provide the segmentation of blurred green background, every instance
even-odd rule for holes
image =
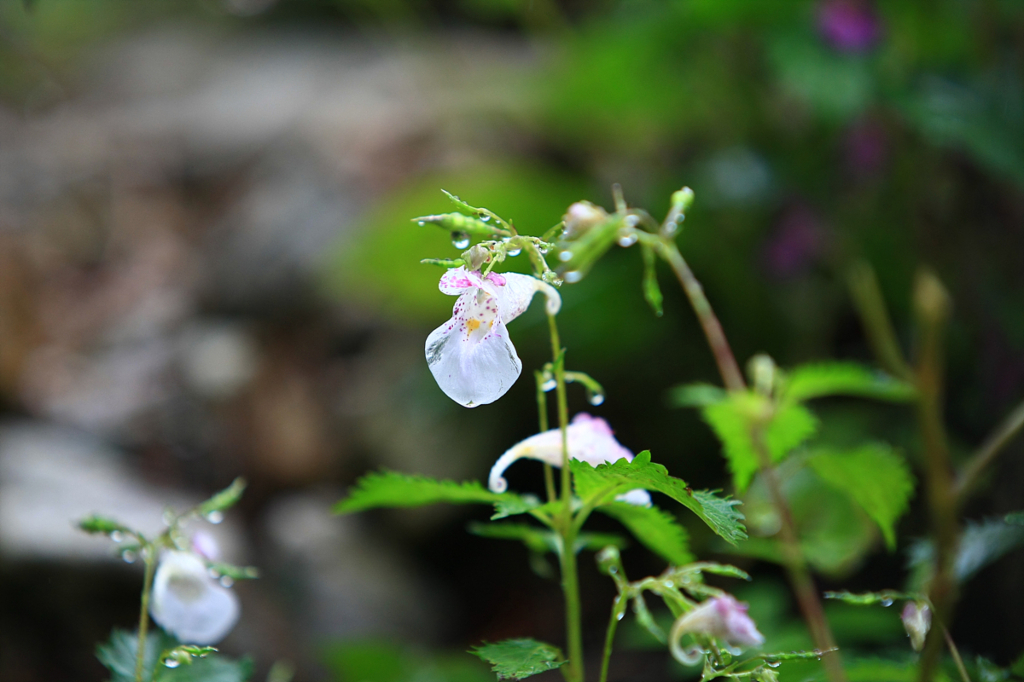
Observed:
[[[436,290],[440,270],[417,261],[458,255],[445,234],[409,219],[450,209],[441,188],[514,221],[521,232],[541,235],[578,199],[610,206],[612,183],[621,183],[628,202],[662,216],[671,192],[686,184],[697,193],[680,238],[681,249],[708,292],[740,361],[766,351],[783,367],[824,358],[871,360],[844,283],[848,266],[863,258],[875,267],[903,342],[911,348],[910,283],[918,266],[933,267],[953,295],[947,411],[956,457],[965,456],[1024,394],[1024,5],[1018,1],[696,0],[248,0],[144,1],[4,0],[0,8],[0,535],[0,679],[12,680],[104,679],[91,649],[113,626],[130,627],[142,575],[72,536],[60,519],[100,510],[115,490],[144,489],[160,500],[203,495],[243,473],[253,484],[227,542],[266,576],[240,588],[244,616],[224,650],[255,655],[258,680],[277,659],[296,663],[296,680],[404,681],[417,669],[443,679],[488,679],[473,662],[429,652],[460,652],[484,639],[526,635],[559,642],[561,617],[557,583],[534,574],[522,548],[468,535],[463,527],[485,512],[445,509],[331,518],[328,507],[360,473],[380,467],[444,477],[482,479],[503,450],[537,430],[531,370],[544,362],[548,343],[540,310],[531,309],[509,327],[524,364],[524,378],[498,403],[468,411],[442,397],[422,358],[424,336],[448,317],[453,300]],[[572,392],[570,408],[606,417],[625,446],[652,455],[696,488],[728,486],[717,443],[695,413],[669,407],[668,388],[718,378],[689,306],[664,270],[665,316],[656,318],[643,301],[637,249],[615,249],[580,284],[563,287],[562,337],[571,365],[603,382],[609,398],[596,409]],[[889,554],[865,516],[820,485],[793,475],[789,490],[805,533],[818,539],[822,588],[877,589],[904,585],[908,546],[928,532],[920,498],[899,525],[899,549]],[[1024,647],[1024,554],[1017,548],[990,564],[965,588],[953,634],[964,650],[1007,665]],[[757,578],[742,596],[777,647],[807,645],[778,570],[770,563],[732,555],[685,518],[697,554],[739,562]],[[918,446],[908,409],[840,400],[822,403],[826,442],[841,444],[867,435],[897,443],[914,462]],[[839,643],[879,655],[909,652],[895,610],[852,611],[834,613]],[[1014,445],[965,514],[978,521],[1024,507],[1024,448]],[[627,629],[612,679],[659,680],[681,676],[666,654]],[[596,654],[613,589],[583,558],[586,638]],[[99,479],[94,497],[70,473],[56,440]],[[522,463],[508,475],[512,489],[540,491],[538,470]],[[661,570],[657,560],[635,547],[624,556],[632,576]],[[764,500],[755,483],[746,501],[753,531]]]

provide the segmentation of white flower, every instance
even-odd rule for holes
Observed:
[[[239,616],[239,605],[236,595],[211,578],[203,560],[191,552],[168,551],[162,556],[155,575],[151,597],[150,612],[155,622],[168,632],[184,643],[203,645],[213,644],[224,638],[234,626]]]
[[[460,296],[453,307],[453,317],[430,334],[425,345],[426,361],[442,392],[467,408],[493,402],[506,393],[522,372],[522,364],[510,339],[505,325],[525,311],[535,293],[540,292],[547,296],[547,310],[551,315],[558,312],[561,302],[558,292],[551,286],[531,276],[510,273],[502,275],[490,272],[485,279],[477,272],[461,267],[449,270],[441,277],[439,288],[444,294]]]
[[[573,419],[567,430],[568,449],[571,458],[589,463],[593,466],[623,459],[631,462],[634,454],[616,440],[610,427],[605,420],[585,413],[579,413]],[[556,467],[562,467],[562,438],[560,429],[553,429],[530,437],[515,445],[501,456],[491,469],[488,484],[491,491],[500,493],[507,489],[507,483],[502,474],[512,463],[523,458],[539,460]],[[650,495],[644,490],[637,489],[618,496],[619,500],[640,506],[651,505]]]
[[[926,604],[908,600],[901,614],[901,619],[915,651],[921,651],[924,646],[927,634],[930,629],[932,619],[930,607]]]
[[[748,605],[739,602],[729,594],[705,600],[695,608],[682,616],[674,623],[670,636],[670,650],[676,659],[688,665],[696,663],[703,654],[699,647],[692,650],[683,650],[679,643],[680,638],[685,634],[701,634],[715,637],[722,640],[731,646],[748,647],[760,646],[765,639],[747,613]]]

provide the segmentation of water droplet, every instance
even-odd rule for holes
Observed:
[[[543,255],[545,255],[549,252],[549,248],[546,246],[542,246],[537,250]]]
[[[894,601],[890,598],[883,598],[880,603],[884,607],[888,607],[892,605]]]
[[[220,585],[226,588],[230,588],[233,585],[234,581],[230,576],[224,575],[219,580]]]
[[[163,665],[168,668],[176,668],[180,665],[180,661],[176,658],[172,657],[169,657],[163,660]]]
[[[624,618],[625,613],[624,612],[620,612],[616,614],[617,616],[617,620],[621,620],[620,621]]]
[[[672,588],[674,587],[674,583],[670,580],[665,580],[664,585],[668,588]]]
[[[451,238],[453,246],[458,249],[464,249],[468,248],[471,242],[470,237],[466,232],[454,231],[451,234]]]
[[[570,261],[573,257],[573,253],[568,250],[564,250],[558,253],[558,257],[560,261],[565,262]]]
[[[570,284],[579,282],[582,278],[582,274],[577,271],[572,271],[565,273],[564,278],[565,282],[570,283]]]
[[[116,543],[120,543],[124,540],[124,536],[121,531],[115,530],[109,534],[110,539]]]
[[[634,245],[638,240],[638,236],[633,232],[628,232],[619,236],[618,242],[619,246],[624,247],[628,247]]]
[[[224,519],[224,513],[218,510],[214,510],[206,514],[205,518],[209,523],[214,524],[220,524]]]
[[[221,573],[212,567],[211,567],[207,570],[208,574],[212,579],[216,579],[220,577]]]
[[[551,378],[544,381],[541,386],[541,390],[544,392],[549,392],[553,390],[557,387],[557,383],[555,379]]]
[[[668,235],[674,235],[678,230],[678,223],[670,223],[664,226],[664,233]]]
[[[421,227],[426,225],[426,221],[420,220],[421,221],[417,221],[418,226],[422,226]]]
[[[515,256],[521,255],[520,254],[522,250],[521,248],[515,248],[507,251],[507,255],[510,257],[517,257]]]
[[[626,224],[632,227],[637,226],[640,222],[639,217],[634,215],[628,215],[625,220]]]
[[[121,557],[124,562],[130,564],[134,563],[136,561],[137,557],[136,553],[131,550],[126,550],[121,553]]]
[[[780,667],[781,663],[780,661],[767,661],[766,664],[769,667],[774,669]]]
[[[486,223],[490,222],[491,218],[491,216],[487,214],[480,214],[478,217],[480,221]]]
[[[590,404],[594,406],[598,406],[602,404],[605,400],[605,394],[598,392],[592,392],[588,391],[587,395],[587,399]]]

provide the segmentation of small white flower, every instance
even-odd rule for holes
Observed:
[[[501,274],[491,273],[485,278],[478,272],[461,267],[448,270],[441,278],[439,288],[444,294],[460,296],[454,305],[452,318],[429,334],[425,346],[426,360],[435,379],[444,393],[467,408],[493,402],[506,393],[522,372],[522,363],[510,339],[505,325],[525,311],[535,293],[540,292],[547,296],[547,310],[551,315],[558,312],[561,302],[558,292],[551,286],[533,277],[514,273]]]
[[[931,610],[927,604],[908,600],[901,614],[901,619],[908,636],[911,641],[912,648],[916,651],[922,651],[932,621]]]
[[[631,462],[634,454],[616,440],[612,430],[605,420],[585,413],[578,413],[567,428],[568,451],[571,458],[589,463],[593,466],[623,459]],[[488,484],[491,491],[500,493],[507,489],[507,482],[502,474],[514,462],[523,458],[539,460],[556,467],[562,467],[562,438],[560,429],[553,429],[530,437],[515,445],[501,456],[491,469]],[[646,490],[636,489],[621,495],[616,499],[640,506],[646,506],[652,503]]]
[[[162,556],[156,572],[151,597],[150,612],[155,622],[183,643],[202,645],[214,644],[227,635],[237,622],[239,615],[239,604],[236,595],[211,578],[203,560],[192,552],[168,551]]]
[[[688,665],[696,663],[703,654],[699,647],[692,650],[683,650],[679,642],[683,634],[700,634],[715,637],[722,640],[731,646],[746,647],[760,646],[764,641],[763,635],[758,631],[754,622],[747,613],[748,606],[738,601],[730,595],[724,595],[706,600],[690,611],[681,616],[674,624],[670,636],[670,650],[676,659]]]

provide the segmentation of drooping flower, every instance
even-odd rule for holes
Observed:
[[[909,601],[905,605],[900,617],[911,642],[912,648],[916,651],[922,651],[926,637],[931,625],[931,610],[927,604]]]
[[[198,556],[190,552],[172,550],[164,553],[155,574],[150,603],[150,613],[156,623],[184,643],[202,645],[214,644],[227,635],[237,622],[239,615],[239,604],[235,593],[221,585],[209,575],[206,563]]]
[[[731,646],[744,647],[760,646],[765,639],[747,613],[748,606],[728,594],[706,600],[676,620],[670,635],[670,648],[674,657],[687,664],[693,664],[695,652],[684,650],[680,645],[680,639],[685,634],[700,634],[718,638]]]
[[[560,296],[552,286],[534,277],[511,273],[503,274],[491,273],[484,277],[478,272],[461,267],[448,270],[441,278],[439,288],[444,294],[460,296],[454,305],[452,318],[432,332],[426,340],[425,352],[428,365],[442,392],[467,408],[493,402],[506,393],[522,372],[522,364],[509,337],[506,324],[525,311],[535,293],[540,292],[547,296],[547,312],[557,314],[561,304]]]
[[[568,451],[571,458],[589,463],[594,466],[623,459],[631,462],[634,454],[619,443],[605,420],[585,413],[578,413],[567,428]],[[526,458],[545,462],[555,467],[562,467],[562,437],[560,429],[552,429],[525,439],[504,453],[493,466],[490,472],[488,484],[491,491],[500,493],[507,489],[507,482],[503,475],[504,471],[517,460]],[[649,505],[652,501],[646,490],[636,489],[620,495],[617,499],[641,506]]]

